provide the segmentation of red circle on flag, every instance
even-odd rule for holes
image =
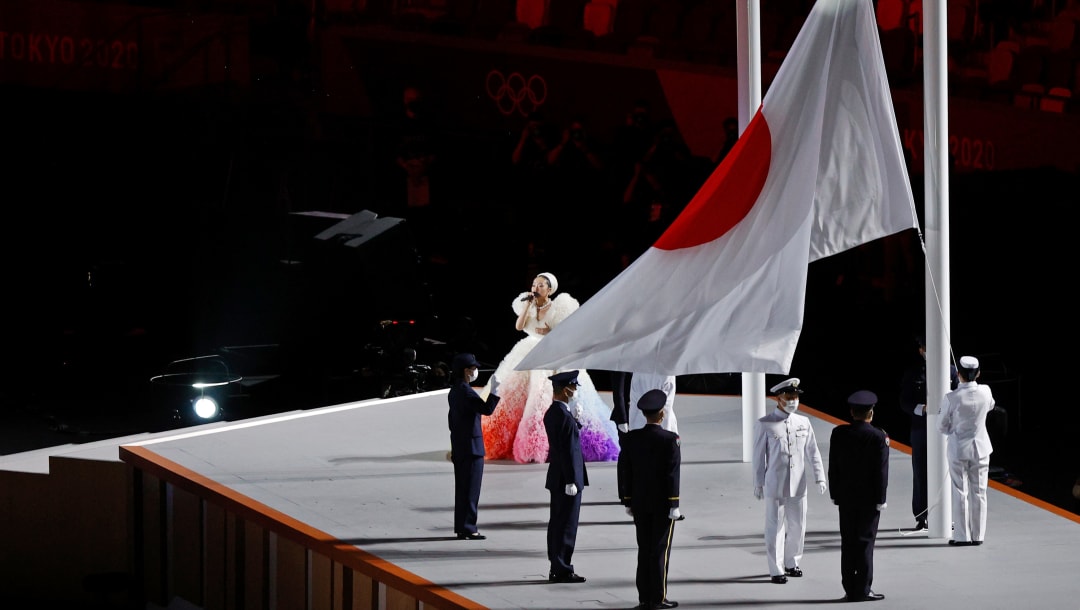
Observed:
[[[655,243],[654,247],[664,250],[673,250],[697,246],[714,240],[723,235],[744,218],[757,201],[767,178],[771,159],[771,133],[763,113],[759,111],[731,150],[682,212]]]

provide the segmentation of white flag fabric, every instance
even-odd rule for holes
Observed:
[[[679,216],[652,247],[552,331],[519,363],[517,370],[587,368],[673,375],[728,372],[788,373],[801,330],[808,263],[917,225],[913,200],[870,0],[818,0],[764,97],[761,106],[734,147]]]

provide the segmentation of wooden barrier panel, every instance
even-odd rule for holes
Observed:
[[[227,602],[228,582],[227,578],[231,546],[227,543],[230,530],[228,523],[229,516],[222,507],[208,503],[205,508],[205,537],[206,559],[203,595],[203,606],[205,610],[227,610],[231,607]]]
[[[127,593],[133,561],[129,553],[130,525],[130,467],[122,463],[53,456],[49,458],[49,473],[0,471],[0,586],[0,599],[47,599],[89,603],[108,600]]]
[[[307,599],[309,578],[307,557],[309,553],[305,547],[291,540],[271,534],[276,541],[275,564],[274,578],[271,580],[274,585],[275,597],[279,608],[307,608]]]
[[[200,498],[193,494],[173,487],[171,506],[168,511],[172,516],[165,525],[168,535],[170,553],[165,557],[171,578],[170,589],[173,594],[200,606],[205,605],[202,577],[208,567],[204,565],[202,542],[205,534]]]
[[[333,594],[335,589],[333,579],[335,565],[326,557],[311,553],[309,559],[310,588],[311,592],[309,609],[314,610],[333,610]]]

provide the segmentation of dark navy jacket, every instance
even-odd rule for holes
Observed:
[[[624,505],[630,507],[635,514],[662,513],[667,514],[671,508],[679,507],[681,455],[681,447],[679,435],[658,425],[648,424],[625,434],[617,465],[617,477],[619,496]]]
[[[549,443],[549,464],[545,485],[546,489],[562,493],[566,484],[575,483],[579,491],[589,484],[580,442],[580,425],[570,412],[568,407],[564,402],[554,401],[544,416],[544,424]]]
[[[468,455],[479,456],[486,456],[480,416],[492,414],[500,400],[498,396],[490,395],[485,402],[468,383],[461,379],[451,386],[448,396],[449,409],[448,416],[448,423],[450,431],[452,454],[460,456]]]
[[[835,427],[832,432],[830,442],[828,477],[830,496],[835,504],[868,508],[885,503],[888,483],[889,459],[889,439],[887,434],[882,430],[862,421],[855,422]]]

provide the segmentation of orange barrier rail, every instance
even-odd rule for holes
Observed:
[[[482,606],[359,548],[341,541],[140,446],[121,446],[120,459],[135,469],[133,500],[136,563],[147,600],[165,602],[177,596],[210,610],[277,607],[340,610],[406,609],[485,610]]]

